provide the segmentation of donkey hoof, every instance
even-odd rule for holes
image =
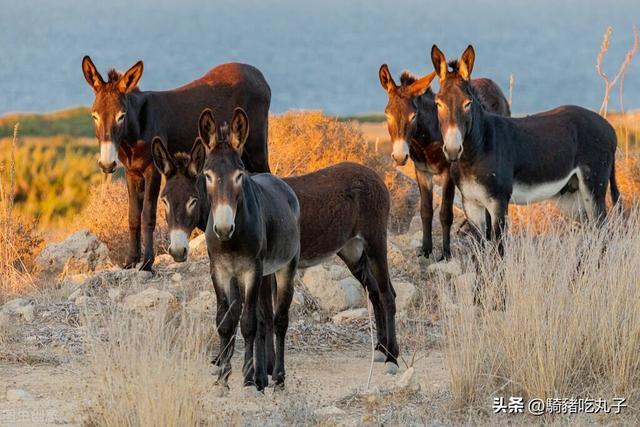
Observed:
[[[274,384],[274,393],[280,392],[284,391],[285,387],[285,386],[284,382],[279,382]]]
[[[385,365],[385,373],[391,375],[396,375],[399,369],[398,365],[396,363],[390,362],[386,362]]]
[[[430,256],[432,251],[431,250],[427,250],[421,247],[420,247],[416,249],[416,255],[418,258],[423,257],[428,259]]]
[[[374,362],[379,363],[385,362],[386,358],[386,356],[383,352],[379,350],[375,350],[374,353]]]

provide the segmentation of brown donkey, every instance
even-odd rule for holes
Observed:
[[[299,264],[303,268],[315,265],[335,254],[343,260],[353,274],[367,290],[374,309],[377,330],[376,361],[388,361],[387,372],[394,373],[397,369],[397,358],[399,353],[395,332],[395,294],[389,276],[387,260],[387,227],[390,204],[388,191],[379,176],[372,169],[353,163],[340,163],[303,176],[290,177],[283,179],[294,191],[299,199],[301,212],[300,219],[301,250]],[[204,156],[196,144],[190,154],[179,153],[174,156],[169,154],[160,140],[156,139],[153,144],[154,162],[165,173],[166,183],[161,196],[167,208],[167,219],[172,238],[171,244],[175,246],[175,261],[185,261],[188,254],[188,244],[187,240],[194,228],[205,230],[209,219],[210,203],[206,196],[205,177],[196,174],[198,164]]]
[[[388,102],[385,109],[388,130],[393,146],[392,157],[397,165],[405,165],[410,158],[414,162],[416,177],[421,196],[421,215],[423,230],[423,241],[417,255],[429,257],[433,250],[432,237],[433,202],[433,175],[443,175],[443,192],[440,216],[443,232],[443,249],[442,258],[450,258],[450,230],[453,220],[453,203],[455,192],[455,186],[449,174],[449,164],[442,151],[442,137],[440,131],[435,103],[435,95],[429,86],[437,73],[433,72],[421,78],[417,78],[405,71],[400,77],[401,85],[396,84],[386,64],[382,64],[379,73],[380,82],[388,95]],[[498,85],[489,79],[481,78],[469,82],[479,94],[485,108],[489,111],[506,116],[510,115],[509,105]]]
[[[195,124],[203,108],[211,108],[221,120],[230,120],[234,107],[239,106],[246,111],[252,124],[252,129],[247,141],[243,157],[247,170],[254,172],[268,172],[267,124],[271,93],[269,86],[261,72],[250,65],[235,63],[223,64],[212,69],[200,78],[184,86],[169,91],[141,91],[136,87],[143,73],[143,64],[141,60],[123,74],[110,69],[107,82],[102,77],[89,57],[85,56],[82,62],[84,77],[96,94],[91,113],[95,122],[96,136],[100,144],[100,155],[99,166],[106,174],[115,171],[118,159],[125,169],[129,198],[129,220],[130,242],[125,268],[133,268],[141,259],[141,237],[144,248],[141,269],[151,270],[154,260],[153,235],[156,223],[157,200],[160,188],[160,174],[153,165],[151,151],[151,139],[157,135],[172,143],[167,148],[171,153],[189,150],[196,135]]]

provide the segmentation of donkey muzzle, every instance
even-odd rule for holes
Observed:
[[[213,228],[216,235],[222,242],[230,239],[235,229],[235,213],[229,204],[220,204],[215,209],[213,215]]]
[[[170,245],[168,249],[169,253],[173,258],[175,262],[183,262],[187,260],[188,254],[188,237],[186,232],[181,230],[172,230],[170,234]]]
[[[445,134],[443,140],[443,151],[446,158],[449,162],[452,162],[458,160],[462,154],[463,149],[463,145],[462,136],[460,130],[456,127],[450,127]]]
[[[397,166],[404,166],[408,162],[409,156],[409,148],[407,142],[403,140],[398,140],[393,142],[393,150],[391,156]]]
[[[115,160],[110,163],[104,163],[100,160],[101,161],[98,161],[99,166],[103,172],[109,174],[114,172],[117,164],[116,164]]]
[[[214,225],[214,231],[217,237],[222,241],[228,241],[231,237],[232,236],[235,229],[235,225],[233,224],[229,224],[231,225],[226,225],[222,226],[218,225]]]

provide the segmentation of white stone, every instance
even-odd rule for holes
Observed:
[[[305,301],[305,299],[302,293],[299,289],[295,288],[293,297],[292,302],[293,305],[303,306]]]
[[[48,245],[34,261],[37,270],[42,273],[52,275],[57,275],[63,272],[69,274],[78,273],[82,273],[104,269],[110,264],[108,249],[105,244],[98,240],[95,235],[86,230],[82,230],[73,234],[61,242]]]
[[[29,305],[22,306],[16,309],[15,313],[21,316],[25,321],[30,322],[34,320],[35,318],[35,308],[33,305],[29,304]]]
[[[332,317],[332,321],[339,324],[341,323],[345,323],[357,320],[368,319],[368,312],[367,308],[358,308],[356,309],[351,309],[340,312]]]
[[[415,296],[417,292],[416,287],[412,283],[404,281],[396,281],[398,282],[393,282],[393,286],[396,292],[396,299],[395,299],[397,311],[403,311],[409,307]]]
[[[151,287],[137,294],[127,296],[124,300],[123,303],[126,308],[136,311],[143,310],[158,306],[170,306],[176,303],[176,297],[167,291],[161,291],[155,288]]]
[[[433,274],[442,274],[451,277],[456,277],[462,274],[462,269],[459,261],[455,260],[439,262],[431,264],[427,268],[427,272]]]
[[[337,281],[348,277],[352,275],[351,274],[349,270],[344,266],[335,264],[330,266],[329,271],[329,275],[332,280],[336,280]]]
[[[27,391],[23,389],[7,389],[6,394],[6,400],[11,402],[28,400],[32,400],[33,396]]]
[[[322,309],[332,314],[352,308],[364,307],[364,299],[362,287],[358,281],[352,277],[348,277],[337,282],[331,279],[328,269],[321,265],[318,265],[305,270],[302,281],[307,291],[315,298]]]
[[[175,273],[171,276],[171,280],[174,282],[181,282],[182,280],[182,275],[179,273]]]
[[[414,367],[410,367],[396,380],[395,388],[401,390],[407,390],[416,392],[420,390],[420,385],[418,377],[415,371]]]
[[[3,312],[11,314],[11,313],[15,313],[18,308],[25,306],[29,304],[29,301],[25,299],[21,298],[17,298],[7,302],[2,306],[2,310]]]

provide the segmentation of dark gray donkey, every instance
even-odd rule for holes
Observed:
[[[245,342],[244,385],[263,390],[268,384],[266,365],[265,341],[268,318],[260,307],[260,287],[269,285],[270,281],[263,282],[263,276],[276,274],[276,305],[274,323],[276,338],[273,378],[277,387],[284,387],[285,365],[284,359],[285,337],[288,327],[288,313],[293,295],[293,281],[300,253],[300,238],[299,225],[300,207],[295,193],[284,181],[270,174],[248,175],[241,157],[249,131],[248,116],[238,107],[234,112],[229,131],[226,123],[219,128],[210,109],[203,111],[199,121],[200,135],[207,140],[206,158],[203,139],[196,140],[194,172],[203,172],[210,208],[206,234],[212,280],[218,304],[217,325],[221,341],[220,368],[218,375],[219,385],[226,386],[231,370],[231,358],[234,350],[235,332],[239,321]]]
[[[485,230],[485,209],[489,211],[491,222],[489,237],[497,239],[499,252],[503,254],[502,235],[509,203],[528,204],[550,199],[560,202],[561,206],[577,215],[587,214],[589,219],[599,222],[606,216],[605,195],[610,183],[612,202],[617,203],[619,196],[615,175],[615,156],[617,141],[615,131],[607,121],[596,113],[577,106],[567,105],[545,112],[522,118],[509,118],[490,113],[481,106],[478,94],[470,82],[475,56],[473,46],[468,46],[460,60],[448,64],[443,53],[434,45],[431,52],[432,61],[440,80],[439,91],[435,99],[441,131],[443,135],[443,153],[452,164],[453,177],[462,194],[465,212],[470,221],[480,230]]]

